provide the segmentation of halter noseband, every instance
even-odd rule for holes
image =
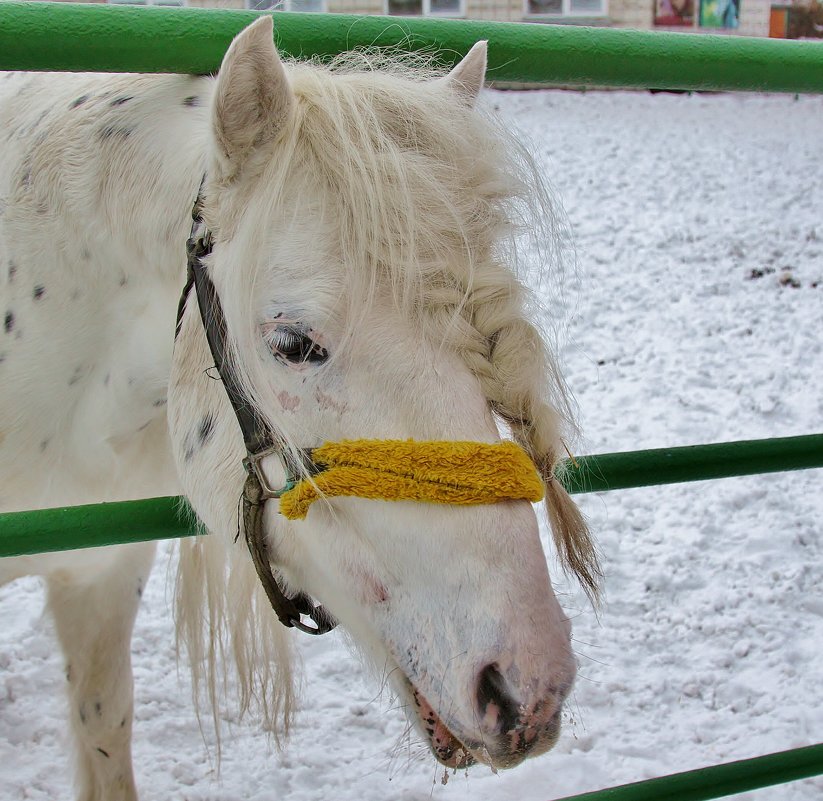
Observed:
[[[202,199],[199,193],[192,210],[192,228],[187,244],[187,278],[178,307],[175,340],[181,331],[182,317],[191,288],[195,288],[201,318],[214,363],[241,429],[247,454],[242,462],[247,474],[242,496],[244,536],[259,577],[271,605],[281,623],[313,635],[326,633],[337,625],[336,620],[321,606],[315,606],[310,597],[302,592],[290,597],[284,593],[273,574],[263,527],[263,511],[267,500],[279,497],[292,487],[297,477],[306,469],[313,472],[309,456],[305,456],[303,465],[295,464],[290,452],[254,411],[254,407],[240,387],[226,353],[227,327],[218,295],[202,261],[211,254],[213,246],[211,233],[205,229],[201,211]],[[279,455],[287,474],[287,483],[282,489],[270,487],[262,470],[261,461],[271,455]],[[306,615],[315,625],[308,625],[301,620]]]

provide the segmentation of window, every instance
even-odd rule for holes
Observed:
[[[465,16],[464,0],[386,0],[385,10],[388,15],[413,16],[441,16],[460,17]]]
[[[326,11],[326,0],[246,0],[246,7],[250,9],[263,11],[268,10],[292,12],[306,12],[321,13]]]
[[[583,17],[605,16],[607,12],[607,0],[525,0],[525,16]]]

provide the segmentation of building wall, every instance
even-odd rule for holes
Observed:
[[[610,0],[609,7],[609,16],[612,26],[624,28],[643,29],[649,29],[653,27],[653,0]]]
[[[385,13],[383,0],[327,0],[327,10],[332,13],[361,14],[365,15]]]
[[[755,36],[768,36],[770,8],[773,0],[740,0],[740,24],[737,30],[702,29],[697,26],[697,10],[700,0],[696,0],[695,27],[662,28],[654,26],[654,0],[608,0],[606,17],[576,18],[530,18],[525,12],[525,0],[464,0],[466,17],[472,19],[506,21],[532,21],[536,24],[547,23],[569,23],[595,25],[606,25],[622,28],[668,30],[683,32],[701,32]],[[327,11],[335,13],[362,14],[385,14],[385,0],[326,0]],[[246,8],[246,0],[184,0],[186,5],[203,8]],[[108,0],[84,0],[88,2],[105,2]]]
[[[523,17],[523,0],[466,0],[466,17],[472,19],[506,21],[520,21]]]
[[[245,8],[244,0],[186,0],[186,5],[189,6],[199,8],[230,8],[240,9]]]
[[[737,33],[743,35],[767,37],[769,32],[769,28],[770,8],[772,4],[772,0],[741,0],[740,19],[740,26]]]

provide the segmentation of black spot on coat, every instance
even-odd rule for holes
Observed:
[[[201,448],[206,445],[213,434],[215,425],[214,415],[209,412],[202,419],[199,426],[186,437],[184,443],[184,459],[189,462]]]
[[[68,384],[70,386],[77,384],[83,377],[84,372],[82,365],[78,365],[74,370],[74,371],[69,379]]]
[[[36,121],[32,124],[31,129],[32,133],[36,129],[49,113],[50,109],[47,108],[41,112]],[[40,136],[42,137],[42,133]]]
[[[33,300],[41,300],[45,293],[45,287],[39,284],[34,286],[33,293]]]
[[[110,102],[110,106],[114,107],[122,105],[128,102],[133,99],[133,96],[122,96],[117,98]]]
[[[7,311],[5,315],[4,322],[4,328],[6,333],[10,333],[14,329],[15,321],[15,317],[12,311]]]
[[[194,96],[189,96],[184,99],[182,105],[188,107],[197,107],[201,105],[201,101],[199,96],[193,95]]]
[[[198,432],[199,445],[203,446],[206,444],[213,434],[215,422],[213,414],[209,412],[204,417],[201,422]]]
[[[132,132],[132,129],[118,126],[106,126],[99,131],[99,138],[103,141],[114,139],[124,140],[131,136]]]
[[[83,104],[89,99],[89,95],[83,95],[73,100],[69,107],[71,109],[77,108]]]

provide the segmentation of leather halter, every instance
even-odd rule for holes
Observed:
[[[263,529],[263,514],[266,501],[280,497],[304,473],[319,470],[306,455],[300,464],[296,464],[284,443],[255,412],[254,407],[241,388],[226,352],[227,326],[217,292],[202,261],[213,251],[212,235],[205,227],[202,215],[202,197],[199,192],[192,211],[192,228],[187,244],[187,279],[179,302],[175,334],[175,341],[180,333],[183,314],[191,288],[195,288],[201,318],[212,357],[241,430],[247,454],[243,461],[247,476],[242,495],[243,525],[245,539],[259,577],[271,605],[281,623],[313,635],[326,633],[337,625],[337,621],[321,606],[316,606],[308,595],[302,592],[290,597],[284,593],[272,572],[268,547]],[[278,455],[287,473],[287,485],[277,490],[269,485],[261,467],[262,460],[271,455]],[[313,626],[301,621],[304,615],[314,622]]]

